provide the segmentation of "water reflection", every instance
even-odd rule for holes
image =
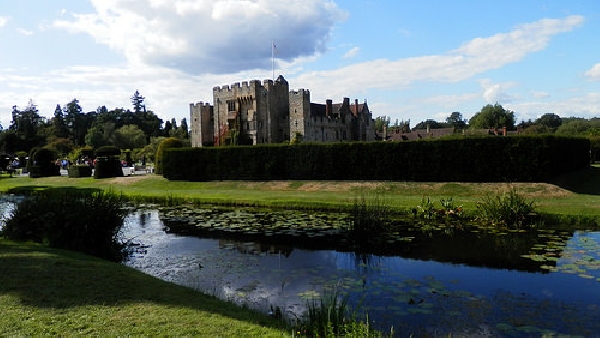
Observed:
[[[402,255],[391,256],[375,255],[358,255],[353,252],[332,250],[307,250],[288,245],[247,240],[237,241],[230,238],[202,238],[181,236],[164,232],[157,210],[147,210],[130,216],[123,234],[146,250],[134,253],[126,264],[163,279],[187,286],[266,312],[272,306],[278,306],[291,317],[302,315],[307,300],[335,289],[343,291],[355,306],[360,304],[360,314],[368,313],[373,325],[386,331],[393,326],[400,337],[415,334],[462,334],[527,336],[533,334],[573,334],[589,336],[600,332],[600,282],[598,233],[548,231],[540,236],[530,233],[487,234],[477,232],[448,236],[428,235],[411,243]]]

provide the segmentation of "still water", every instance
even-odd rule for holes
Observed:
[[[550,230],[531,233],[489,234],[472,231],[462,234],[458,232],[426,233],[419,237],[399,255],[365,255],[334,250],[307,250],[288,245],[263,244],[253,241],[238,241],[228,238],[203,238],[166,233],[157,209],[147,209],[130,214],[124,228],[124,237],[134,244],[131,255],[125,264],[162,279],[186,286],[266,313],[278,307],[292,320],[301,316],[308,302],[336,292],[346,296],[359,317],[367,316],[373,326],[388,333],[392,327],[396,336],[445,335],[516,336],[565,335],[600,336],[600,232]]]

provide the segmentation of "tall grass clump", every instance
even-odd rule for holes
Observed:
[[[481,201],[477,202],[476,211],[476,218],[483,221],[494,225],[519,227],[523,226],[532,225],[536,217],[535,213],[536,209],[534,201],[527,200],[523,195],[519,194],[515,187],[512,187],[506,191],[490,195],[484,197]]]
[[[2,235],[8,239],[37,242],[51,247],[76,251],[113,261],[120,261],[123,257],[123,246],[119,240],[120,231],[127,212],[123,206],[124,201],[123,197],[112,192],[88,190],[60,189],[48,189],[34,192],[18,204],[8,217],[2,230]]]
[[[391,208],[382,196],[378,194],[371,197],[362,192],[360,196],[355,198],[353,207],[351,211],[353,218],[352,233],[355,239],[364,240],[370,235],[378,234],[386,231],[389,220],[392,212]]]
[[[369,327],[368,321],[362,322],[357,319],[356,312],[360,306],[351,313],[348,303],[348,296],[342,297],[339,291],[336,290],[319,299],[313,299],[307,302],[307,309],[303,319],[296,328],[296,333],[303,336],[314,337],[381,337],[381,333]]]

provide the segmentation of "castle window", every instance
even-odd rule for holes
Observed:
[[[228,106],[228,111],[236,111],[235,104],[235,100],[228,100],[226,101]]]

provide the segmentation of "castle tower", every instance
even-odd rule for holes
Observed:
[[[198,102],[197,104],[190,103],[190,115],[191,133],[190,138],[192,147],[213,146],[213,110],[209,103]]]
[[[310,90],[299,89],[298,91],[293,91],[289,93],[289,110],[290,132],[290,137],[293,138],[295,134],[299,134],[305,137],[307,132],[306,128],[310,117]]]

